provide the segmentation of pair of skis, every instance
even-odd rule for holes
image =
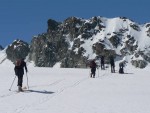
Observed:
[[[13,85],[16,78],[16,76],[15,76],[11,85],[9,89],[10,92]],[[29,89],[28,81],[28,77],[26,72],[27,82],[27,88],[25,89]]]

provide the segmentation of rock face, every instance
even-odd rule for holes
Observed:
[[[60,38],[58,41],[57,38],[52,39],[54,38],[50,35],[44,34],[40,35],[38,37],[34,37],[31,43],[30,54],[30,56],[29,56],[31,60],[35,61],[35,65],[38,66],[47,67],[51,67],[57,62],[64,58],[64,53],[68,52],[67,51],[67,49],[68,45],[63,38]]]
[[[48,26],[47,33],[40,34],[32,39],[30,49],[29,58],[34,61],[36,66],[43,67],[50,67],[54,66],[57,62],[61,62],[61,67],[69,68],[76,67],[86,67],[88,60],[101,57],[102,55],[105,56],[106,62],[107,62],[110,55],[123,57],[131,55],[132,57],[139,54],[144,60],[137,61],[138,57],[132,61],[131,58],[131,63],[137,67],[144,68],[147,64],[147,62],[150,62],[149,49],[150,46],[146,45],[146,50],[143,45],[143,48],[139,47],[140,42],[138,39],[137,34],[142,34],[142,29],[146,29],[145,33],[148,37],[144,37],[150,42],[148,38],[150,33],[150,24],[145,24],[145,26],[142,26],[124,17],[120,17],[111,19],[100,17],[94,17],[88,20],[74,17],[70,17],[62,22],[57,22],[51,19],[48,20]],[[144,50],[145,51],[142,55],[140,52]]]
[[[25,42],[21,40],[15,40],[12,44],[8,46],[6,50],[7,58],[13,62],[17,61],[15,60],[18,59],[26,58],[26,57],[29,53],[30,49],[28,43]]]
[[[146,67],[150,60],[150,24],[148,23],[141,25],[125,17],[121,17],[115,18],[110,19],[102,17],[93,17],[89,19],[83,19],[74,17],[70,17],[62,22],[58,22],[54,20],[50,19],[47,22],[48,27],[46,33],[40,34],[38,36],[34,36],[31,42],[30,47],[30,51],[28,44],[21,41],[16,41],[10,46],[8,46],[7,51],[8,58],[13,61],[18,58],[23,58],[29,55],[29,60],[34,61],[35,65],[41,67],[53,67],[57,62],[61,62],[61,67],[70,68],[76,67],[80,68],[84,68],[88,66],[88,61],[92,59],[98,59],[102,56],[106,57],[104,62],[109,63],[109,56],[113,56],[116,58],[122,59],[128,56],[128,62],[130,62],[136,67],[142,68]]]
[[[131,61],[132,65],[134,65],[135,67],[144,68],[145,68],[147,64],[147,62],[143,60],[133,60]]]

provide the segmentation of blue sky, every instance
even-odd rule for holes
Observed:
[[[62,22],[63,21],[67,18],[71,16],[74,16],[83,18],[88,19],[94,16],[101,16],[109,18],[119,17],[123,16],[133,20],[138,23],[142,24],[145,23],[150,22],[150,13],[149,15],[150,6],[149,8],[150,0],[0,0],[0,44],[4,47],[9,44],[13,42],[13,40],[17,39],[21,39],[29,43],[31,42],[33,36],[36,35],[43,33],[47,31],[47,20],[51,18],[52,19]]]

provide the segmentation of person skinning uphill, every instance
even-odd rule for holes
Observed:
[[[23,91],[22,86],[23,81],[24,69],[25,68],[27,74],[28,70],[26,65],[26,61],[25,63],[24,59],[19,59],[17,60],[16,61],[14,69],[15,73],[15,74],[18,78],[18,82],[17,87],[18,85],[18,91]]]
[[[90,62],[91,74],[91,78],[95,78],[95,74],[97,65],[96,66],[95,60],[93,60]]]
[[[101,56],[101,70],[105,70],[104,60],[104,56]]]
[[[114,58],[111,54],[110,59],[111,71],[111,73],[115,73],[115,63]]]

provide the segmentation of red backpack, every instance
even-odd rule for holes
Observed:
[[[21,64],[21,60],[19,59],[17,59],[15,64],[16,66],[20,66]]]

